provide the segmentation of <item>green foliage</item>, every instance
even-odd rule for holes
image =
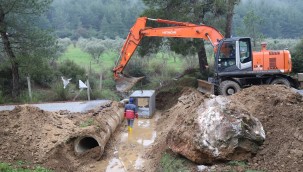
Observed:
[[[277,39],[267,38],[262,41],[267,43],[267,49],[274,50],[282,50],[286,49],[290,50],[291,54],[294,51],[296,46],[300,41],[299,39]],[[260,45],[256,45],[260,47],[262,46]]]
[[[3,172],[53,172],[53,171],[40,166],[37,166],[32,169],[27,169],[23,167],[20,166],[22,166],[29,163],[22,161],[18,161],[16,164],[16,166],[11,165],[11,164],[0,162],[0,171]]]
[[[5,102],[5,101],[2,91],[0,91],[0,104],[4,104]]]
[[[124,40],[117,37],[115,38],[117,39],[95,39],[97,38],[86,39],[80,38],[78,42],[78,46],[82,49],[81,50],[89,54],[96,63],[99,64],[99,62],[103,62],[102,56],[101,55],[106,52],[115,52],[115,53],[118,57],[118,53],[122,47]]]
[[[88,4],[86,0],[76,0],[78,1],[70,0],[54,0],[52,5],[52,9],[48,12],[47,17],[48,22],[50,23],[50,27],[55,29],[58,36],[62,38],[67,37],[71,38],[72,40],[76,40],[81,37],[87,38],[94,37],[101,38],[99,39],[109,38],[113,39],[117,36],[125,38],[130,28],[136,19],[140,14],[144,7],[140,0],[123,1],[125,0],[113,0],[109,1],[101,0],[90,0]]]
[[[73,84],[78,84],[78,80],[82,80],[82,81],[86,80],[86,71],[82,67],[78,65],[74,62],[70,60],[64,60],[60,65],[58,69],[62,77],[63,75],[66,78],[72,78],[71,82],[75,83]]]
[[[260,24],[257,28],[260,34],[262,33],[266,37],[279,38],[301,38],[303,34],[303,25],[301,17],[303,14],[301,7],[303,6],[303,1],[299,1],[297,0],[293,1],[277,0],[256,0],[250,1],[246,0],[242,0],[235,10],[234,21],[233,25],[234,35],[238,29],[243,29],[244,23],[243,18],[253,11],[255,16],[257,16],[262,20],[262,24]]]
[[[292,59],[293,71],[291,72],[296,73],[303,73],[303,52],[302,54],[303,46],[303,38],[296,46],[294,49],[293,53],[292,54]]]
[[[261,30],[260,26],[261,26],[263,22],[261,18],[256,14],[254,10],[249,10],[246,14],[243,19],[244,26],[243,28],[239,28],[238,33],[238,35],[245,37],[251,37],[254,44],[253,43],[254,48],[256,46],[256,42],[260,41],[264,36],[263,35],[260,31]]]
[[[80,123],[80,127],[83,128],[90,126],[94,124],[94,119],[90,118],[89,118],[84,121]]]
[[[171,156],[170,154],[166,153],[164,153],[161,159],[160,164],[160,171],[167,172],[176,172],[174,171],[183,172],[187,172],[191,171],[184,165],[184,163],[186,160],[186,159],[178,157]]]
[[[243,161],[229,161],[227,164],[231,166],[243,166],[241,167],[247,166],[247,163]]]
[[[54,94],[54,98],[53,99],[57,101],[65,101],[69,99],[69,92],[70,84],[65,88],[67,89],[64,89],[63,84],[62,82],[54,82],[56,83],[52,84],[51,89]]]
[[[104,99],[118,101],[120,100],[120,97],[115,93],[117,92],[110,90],[112,89],[104,88],[101,90],[96,89],[92,90],[91,97],[93,99]]]

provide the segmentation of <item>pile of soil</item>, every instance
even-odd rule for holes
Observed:
[[[98,146],[81,154],[74,152],[74,142],[77,137],[93,133],[100,133],[102,129],[100,124],[104,124],[103,119],[108,117],[119,110],[118,103],[115,102],[109,105],[100,107],[85,114],[77,113],[71,113],[66,111],[54,112],[49,112],[28,105],[18,106],[13,111],[0,111],[0,133],[1,137],[0,142],[0,162],[14,163],[20,161],[25,162],[28,168],[38,165],[41,165],[56,171],[77,171],[81,165],[98,161],[103,151]]]
[[[266,138],[264,144],[256,155],[256,156],[249,160],[249,166],[254,169],[270,171],[299,171],[303,169],[303,96],[291,89],[284,86],[273,85],[269,86],[255,86],[244,90],[230,97],[233,102],[241,102],[245,108],[246,108],[256,117],[260,120],[266,133]]]
[[[168,147],[166,142],[167,136],[171,128],[177,123],[179,115],[188,115],[188,119],[192,117],[190,112],[196,110],[198,106],[208,97],[203,95],[195,89],[189,87],[185,87],[177,94],[168,94],[170,93],[163,94],[163,93],[157,96],[159,99],[162,98],[164,99],[160,102],[168,102],[168,106],[163,106],[163,110],[159,120],[157,122],[157,131],[158,135],[154,143],[151,147],[147,148],[144,158],[145,158],[144,171],[163,171],[162,166],[160,164],[161,158],[164,152],[171,153]],[[183,101],[183,100],[187,100],[185,107],[182,103],[178,103],[178,101]],[[168,98],[166,95],[172,95]]]
[[[228,163],[214,165],[206,168],[207,170],[224,171],[229,170],[244,171],[250,169],[273,171],[300,171],[303,167],[303,127],[302,123],[303,119],[303,97],[291,89],[283,86],[275,85],[267,86],[255,86],[245,89],[238,93],[229,97],[231,109],[244,110],[248,112],[259,119],[263,126],[266,134],[266,138],[258,153],[249,159],[246,165],[242,166],[235,166]],[[186,115],[189,119],[193,118],[192,114],[204,100],[211,97],[204,95],[192,88],[185,88],[180,93],[179,98],[172,96],[176,101],[169,101],[165,95],[158,96],[159,99],[163,98],[162,102],[168,102],[170,108],[166,109],[163,105],[163,112],[161,117],[158,121],[157,130],[159,134],[155,141],[154,145],[147,150],[145,158],[149,160],[145,163],[146,169],[153,169],[153,171],[161,170],[159,165],[163,152],[169,152],[166,142],[167,135],[173,125],[177,123],[178,119],[178,115]],[[197,170],[195,163],[192,166],[193,171]],[[184,127],[194,124],[187,123],[183,123]],[[184,102],[179,104],[178,101],[182,101],[186,101],[185,105],[181,106]]]

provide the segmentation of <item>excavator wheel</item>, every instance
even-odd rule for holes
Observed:
[[[276,78],[269,84],[274,85],[284,85],[288,87],[290,87],[291,84],[290,83],[286,78]]]
[[[237,92],[241,91],[241,89],[240,85],[236,82],[229,80],[225,80],[227,81],[224,81],[220,84],[219,89],[219,94],[226,96],[228,96],[236,93]]]

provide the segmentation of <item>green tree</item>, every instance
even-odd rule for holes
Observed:
[[[297,73],[303,73],[303,55],[302,51],[303,47],[303,38],[296,46],[294,52],[292,54],[292,62],[293,68],[292,72]]]
[[[244,27],[240,29],[239,28],[238,34],[244,36],[248,36],[252,38],[253,40],[253,46],[256,47],[256,42],[260,40],[264,37],[260,30],[261,29],[260,27],[263,22],[262,18],[258,16],[255,12],[256,11],[250,10],[244,17],[243,19]]]
[[[30,34],[37,30],[32,24],[36,17],[42,14],[47,10],[52,1],[53,0],[0,0],[0,34],[4,52],[10,63],[12,72],[12,94],[13,98],[17,98],[20,93],[19,74],[19,64],[17,56],[19,50],[25,50],[22,48],[31,48],[31,53],[34,53],[36,48],[33,44],[37,38],[37,36],[32,36],[35,34]],[[42,48],[39,45],[38,48]],[[41,33],[42,35],[45,33]]]
[[[220,30],[228,29],[226,32],[230,33],[230,26],[232,22],[233,11],[234,7],[239,1],[235,0],[230,1],[224,0],[193,0],[189,1],[175,0],[162,1],[156,0],[142,0],[147,5],[148,9],[144,11],[143,15],[153,18],[162,18],[171,20],[182,21],[190,22],[200,24],[203,22],[203,24],[213,25]],[[207,64],[205,47],[203,39],[187,39],[169,38],[168,40],[171,50],[172,50],[179,54],[186,55],[192,55],[197,54],[199,60],[200,68],[201,72],[203,72]],[[157,51],[159,46],[161,45],[161,38],[156,39],[152,38],[146,38],[142,42],[142,47],[140,47],[140,54],[144,55],[151,51]],[[224,24],[226,24],[226,19],[229,19],[228,26]],[[162,26],[154,24],[153,27],[157,27]],[[225,6],[228,1],[228,7]]]

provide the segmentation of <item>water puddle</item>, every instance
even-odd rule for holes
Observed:
[[[157,135],[155,130],[156,124],[155,124],[158,118],[158,113],[156,113],[152,119],[138,119],[134,121],[134,127],[132,132],[128,132],[127,129],[123,130],[117,137],[116,135],[116,140],[120,140],[120,144],[115,147],[116,151],[114,153],[114,158],[107,160],[103,160],[94,168],[98,171],[113,172],[121,172],[134,171],[137,169],[141,169],[144,161],[141,157],[144,149],[151,145],[154,141]],[[124,122],[126,123],[126,119]]]

